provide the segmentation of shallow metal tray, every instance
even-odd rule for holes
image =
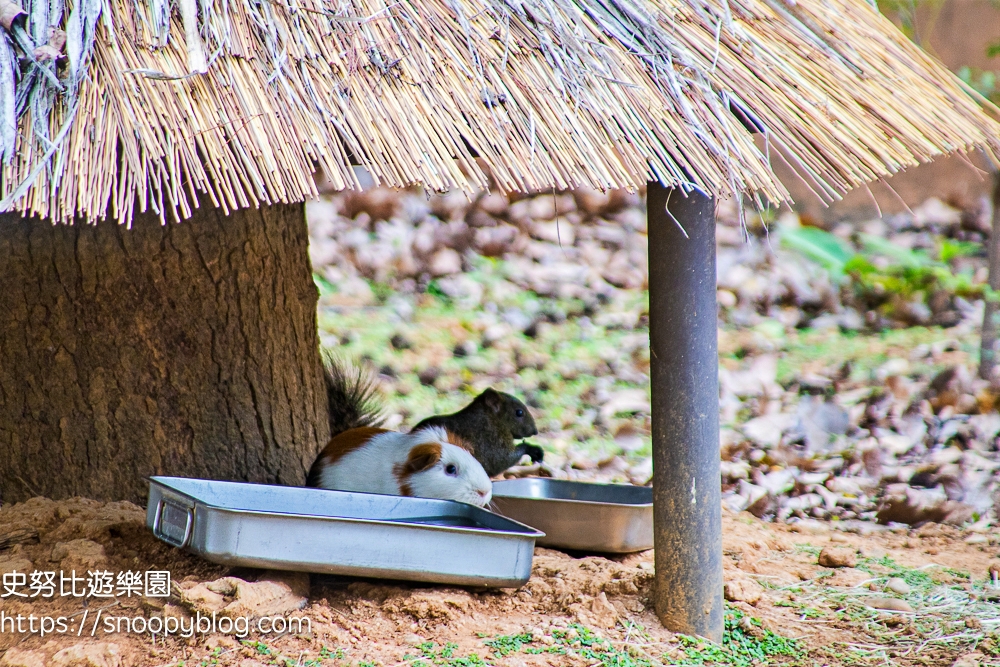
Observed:
[[[152,477],[150,481],[147,524],[158,538],[220,564],[345,575],[497,587],[518,587],[530,577],[534,542],[542,533],[479,508],[454,501],[171,477]]]
[[[651,488],[625,485],[599,484],[538,478],[524,478],[494,482],[492,508],[500,514],[543,531],[545,535],[537,539],[538,545],[566,549],[612,553],[628,553],[651,549],[653,545],[653,497]]]

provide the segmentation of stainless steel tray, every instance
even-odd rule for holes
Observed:
[[[530,577],[534,542],[542,533],[479,508],[454,501],[171,477],[152,477],[150,481],[147,524],[158,538],[220,564],[344,575],[414,580],[427,582],[498,587],[518,587]]]
[[[536,539],[539,545],[559,548],[610,553],[627,553],[651,549],[653,545],[653,497],[651,488],[625,485],[598,484],[538,478],[523,478],[494,482],[492,508],[498,513],[541,530],[546,534]]]

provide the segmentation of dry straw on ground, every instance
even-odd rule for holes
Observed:
[[[14,153],[2,171],[2,206],[62,220],[111,216],[129,221],[135,206],[157,210],[165,218],[186,217],[201,194],[225,209],[309,198],[315,194],[313,171],[322,170],[336,188],[356,187],[351,159],[364,163],[378,181],[394,187],[419,183],[430,189],[475,189],[488,185],[483,161],[502,190],[576,187],[634,187],[653,177],[666,184],[691,183],[723,196],[740,193],[777,200],[787,195],[767,166],[777,151],[825,198],[938,155],[983,146],[1000,147],[1000,125],[985,116],[957,79],[913,45],[863,0],[281,0],[75,0],[64,10],[61,0],[33,0],[24,8],[34,44],[53,43],[53,27],[68,32],[64,59],[28,67]],[[767,132],[758,146],[731,110],[747,110]],[[0,127],[10,128],[12,104],[0,104]],[[59,92],[42,70],[59,74],[64,90]],[[0,52],[15,53],[1,30]],[[0,81],[0,94],[14,89],[11,81]]]

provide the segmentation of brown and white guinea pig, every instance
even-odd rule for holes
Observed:
[[[492,483],[482,466],[468,450],[451,442],[445,428],[433,427],[410,433],[403,433],[372,427],[361,427],[348,430],[333,437],[313,465],[306,486],[328,489],[453,500],[483,507],[491,500]]]

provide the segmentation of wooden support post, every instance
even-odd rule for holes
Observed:
[[[652,416],[655,567],[655,599],[657,615],[667,629],[721,642],[723,629],[723,593],[721,530],[721,496],[718,413],[719,408],[717,333],[715,220],[713,199],[697,191],[688,192],[651,182],[647,188]]]

